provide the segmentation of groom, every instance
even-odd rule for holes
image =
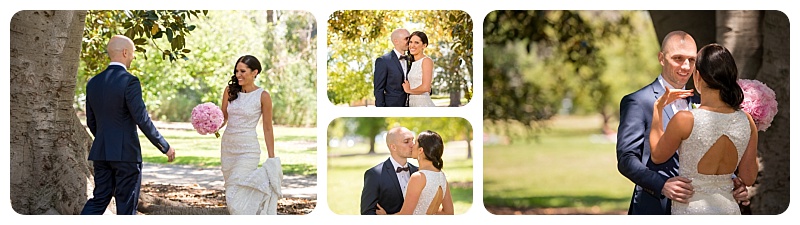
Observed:
[[[686,84],[695,70],[695,61],[697,57],[697,50],[696,43],[692,36],[683,31],[674,31],[667,34],[662,42],[661,51],[657,56],[662,67],[661,75],[657,77],[655,81],[639,90],[622,98],[620,105],[620,122],[618,130],[616,150],[619,172],[633,182],[635,186],[628,213],[633,215],[650,214],[671,215],[671,200],[685,203],[693,195],[694,191],[690,180],[678,175],[678,153],[674,154],[671,159],[662,164],[655,164],[650,161],[650,152],[649,133],[652,120],[654,102],[665,92],[666,88],[675,89],[684,89]],[[692,103],[700,103],[699,95],[695,95],[685,99],[679,99],[667,106],[662,114],[664,119],[663,125],[665,129],[671,117],[680,110],[689,110]],[[733,196],[740,201],[747,201],[747,192],[742,183],[733,181],[736,186]]]
[[[367,170],[364,175],[364,185],[361,195],[360,210],[362,215],[375,215],[378,203],[385,210],[387,214],[393,214],[399,212],[403,204],[406,191],[406,187],[411,175],[418,170],[418,167],[406,162],[411,156],[414,144],[414,136],[412,132],[404,127],[396,127],[387,132],[386,141],[391,156],[385,161]]]
[[[406,59],[405,53],[408,48],[408,38],[410,35],[409,31],[403,28],[394,30],[391,34],[391,39],[394,49],[375,60],[373,81],[374,89],[375,103],[376,107],[408,107],[408,95],[404,90],[402,85],[407,78],[406,77],[409,68],[408,64],[410,61]]]
[[[107,53],[111,61],[107,69],[89,80],[86,89],[86,108],[87,124],[94,138],[88,159],[93,161],[95,187],[92,198],[87,201],[81,213],[85,215],[98,215],[103,214],[113,195],[116,201],[118,215],[136,215],[141,181],[142,161],[137,126],[157,149],[168,156],[168,162],[173,162],[175,155],[175,151],[159,133],[151,121],[142,98],[141,85],[138,79],[127,71],[134,57],[134,44],[132,40],[123,35],[116,35],[111,38],[107,45]]]

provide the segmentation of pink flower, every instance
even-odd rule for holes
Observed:
[[[200,134],[204,135],[214,133],[219,129],[223,122],[223,115],[221,110],[213,103],[208,102],[206,103],[200,104],[194,108],[193,107],[192,113],[191,122],[195,130]]]
[[[740,79],[737,82],[741,87],[744,93],[744,100],[741,105],[742,109],[743,110],[751,115],[759,131],[764,131],[771,126],[771,123],[778,110],[777,107],[777,103],[774,91],[761,82],[756,80]]]

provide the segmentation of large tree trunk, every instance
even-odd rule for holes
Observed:
[[[760,132],[758,146],[761,166],[754,193],[752,200],[751,209],[754,214],[776,215],[785,212],[789,206],[790,186],[789,174],[790,170],[790,133],[790,123],[789,119],[790,111],[789,89],[790,69],[790,25],[788,17],[780,11],[765,11],[762,24],[763,48],[763,60],[759,72],[754,78],[763,82],[775,91],[779,110],[768,130],[764,132]],[[736,63],[740,62],[738,57]]]
[[[10,28],[10,48],[11,100],[10,125],[11,131],[10,172],[10,188],[12,209],[21,214],[78,214],[87,200],[87,182],[90,181],[91,172],[87,159],[87,153],[92,140],[76,115],[73,105],[82,35],[86,11],[20,11],[12,17]]]
[[[761,67],[762,61],[762,32],[761,28],[764,12],[751,10],[738,10],[736,11],[718,11],[716,15],[717,29],[716,39],[718,43],[724,46],[730,50],[736,60],[740,78],[749,79],[753,79],[756,75]]]

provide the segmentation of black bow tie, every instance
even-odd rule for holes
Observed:
[[[401,60],[407,60],[408,58],[408,56],[406,55],[402,55],[398,58]]]
[[[410,168],[408,167],[397,167],[396,169],[396,173],[400,173],[404,171],[410,171]]]

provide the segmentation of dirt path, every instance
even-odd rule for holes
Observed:
[[[150,183],[157,184],[188,185],[196,184],[201,187],[207,189],[224,190],[224,183],[222,173],[220,168],[203,168],[184,165],[155,164],[151,163],[143,163],[142,178],[142,184],[146,184]],[[282,183],[282,192],[285,198],[292,198],[317,199],[317,176],[312,176],[284,175]]]

